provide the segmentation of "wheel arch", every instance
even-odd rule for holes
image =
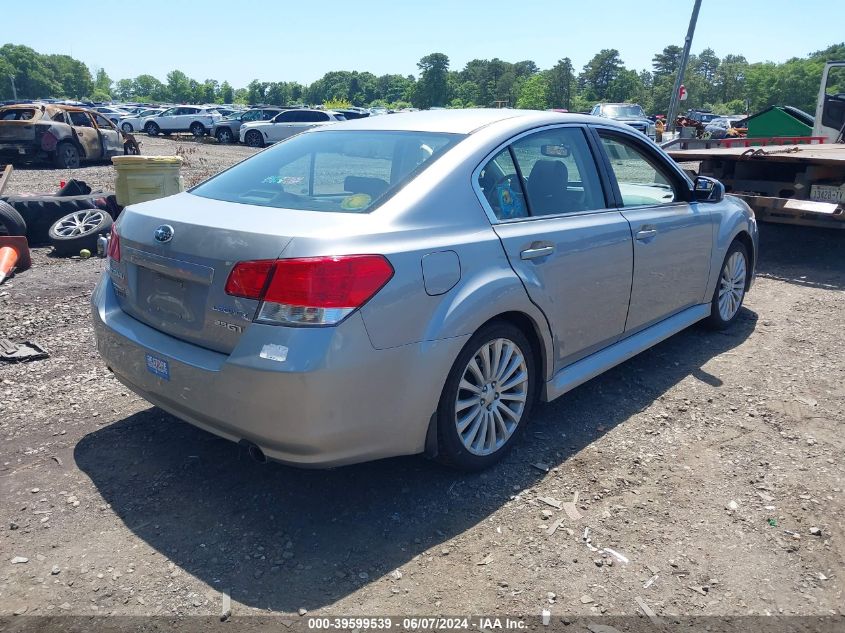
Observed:
[[[543,325],[539,323],[527,313],[520,310],[508,310],[494,315],[478,325],[469,337],[470,338],[484,328],[493,323],[502,322],[509,324],[517,328],[528,340],[534,354],[535,370],[537,377],[535,399],[542,394],[547,372],[548,354],[542,329]],[[433,459],[439,455],[437,409],[430,416],[425,436],[423,453],[426,458]],[[452,363],[458,358],[458,354]]]
[[[747,231],[741,230],[734,238],[731,243],[738,241],[744,245],[749,258],[746,276],[746,291],[750,288],[756,264],[756,255],[753,238],[751,236]]]

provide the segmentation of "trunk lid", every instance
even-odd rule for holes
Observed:
[[[33,141],[35,138],[35,122],[31,120],[25,120],[21,121],[0,121],[0,142],[5,141]]]
[[[121,262],[111,262],[110,272],[122,310],[138,320],[169,335],[219,352],[230,353],[252,320],[258,307],[258,301],[232,297],[225,293],[225,282],[237,261],[277,258],[293,238],[285,232],[286,214],[282,209],[223,202],[183,193],[130,207],[123,211],[117,229],[120,236]]]

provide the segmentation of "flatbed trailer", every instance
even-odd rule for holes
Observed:
[[[829,143],[785,146],[710,148],[678,150],[668,149],[667,153],[691,175],[709,176],[723,182],[726,192],[746,201],[760,221],[830,228],[845,229],[845,144]]]

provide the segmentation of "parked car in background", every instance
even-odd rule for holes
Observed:
[[[655,124],[646,115],[641,105],[633,103],[602,103],[594,106],[590,113],[591,115],[608,118],[624,123],[652,139],[655,139]]]
[[[108,160],[113,156],[137,152],[137,146],[132,139],[126,137],[102,114],[77,107],[54,104],[28,104],[0,107],[0,162],[21,163],[50,160],[56,167],[70,169],[78,168],[82,162]]]
[[[748,117],[745,115],[737,115],[733,116],[718,116],[705,125],[704,132],[709,134],[710,138],[719,139],[724,138],[729,135],[729,130],[734,130],[732,134],[737,135],[746,133],[747,129],[744,125]]]
[[[272,119],[284,110],[281,108],[278,107],[274,108],[256,108],[234,114],[216,121],[210,130],[210,135],[215,137],[220,143],[229,143],[237,141],[240,137],[240,133],[241,124],[258,121],[267,121]]]
[[[343,116],[345,120],[352,120],[360,118],[365,118],[371,115],[370,111],[363,108],[349,108],[347,109],[335,109],[334,112]]]
[[[246,123],[241,126],[239,134],[241,142],[253,147],[260,147],[277,142],[309,129],[345,120],[343,116],[333,111],[301,108],[283,111],[271,120]]]
[[[160,133],[189,132],[198,137],[206,135],[215,123],[223,117],[213,108],[197,106],[175,106],[144,120],[143,130],[150,135],[154,136]]]
[[[148,401],[193,424],[246,446],[252,456],[306,466],[331,466],[423,451],[453,466],[475,471],[503,457],[524,431],[536,400],[551,400],[700,320],[720,330],[736,322],[757,261],[757,226],[748,205],[725,194],[721,183],[701,176],[693,180],[656,145],[626,125],[608,119],[524,110],[467,109],[395,114],[314,127],[215,176],[187,192],[127,207],[119,217],[108,248],[109,262],[92,298],[97,347],[115,377]],[[705,337],[687,339],[688,345],[712,345]]]
[[[692,109],[687,112],[686,118],[706,126],[706,125],[719,116],[711,111],[709,110],[696,110]]]
[[[130,133],[143,130],[144,122],[149,118],[164,112],[165,108],[149,108],[143,109],[136,113],[123,117],[118,121],[117,126],[126,133]]]
[[[128,112],[118,108],[103,106],[96,106],[90,109],[101,114],[107,118],[113,123],[117,125],[120,119],[126,116]]]

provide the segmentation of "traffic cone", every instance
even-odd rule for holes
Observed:
[[[0,285],[11,275],[14,270],[24,270],[30,267],[31,263],[28,245],[25,237],[19,236],[11,236],[7,237],[0,237]]]

